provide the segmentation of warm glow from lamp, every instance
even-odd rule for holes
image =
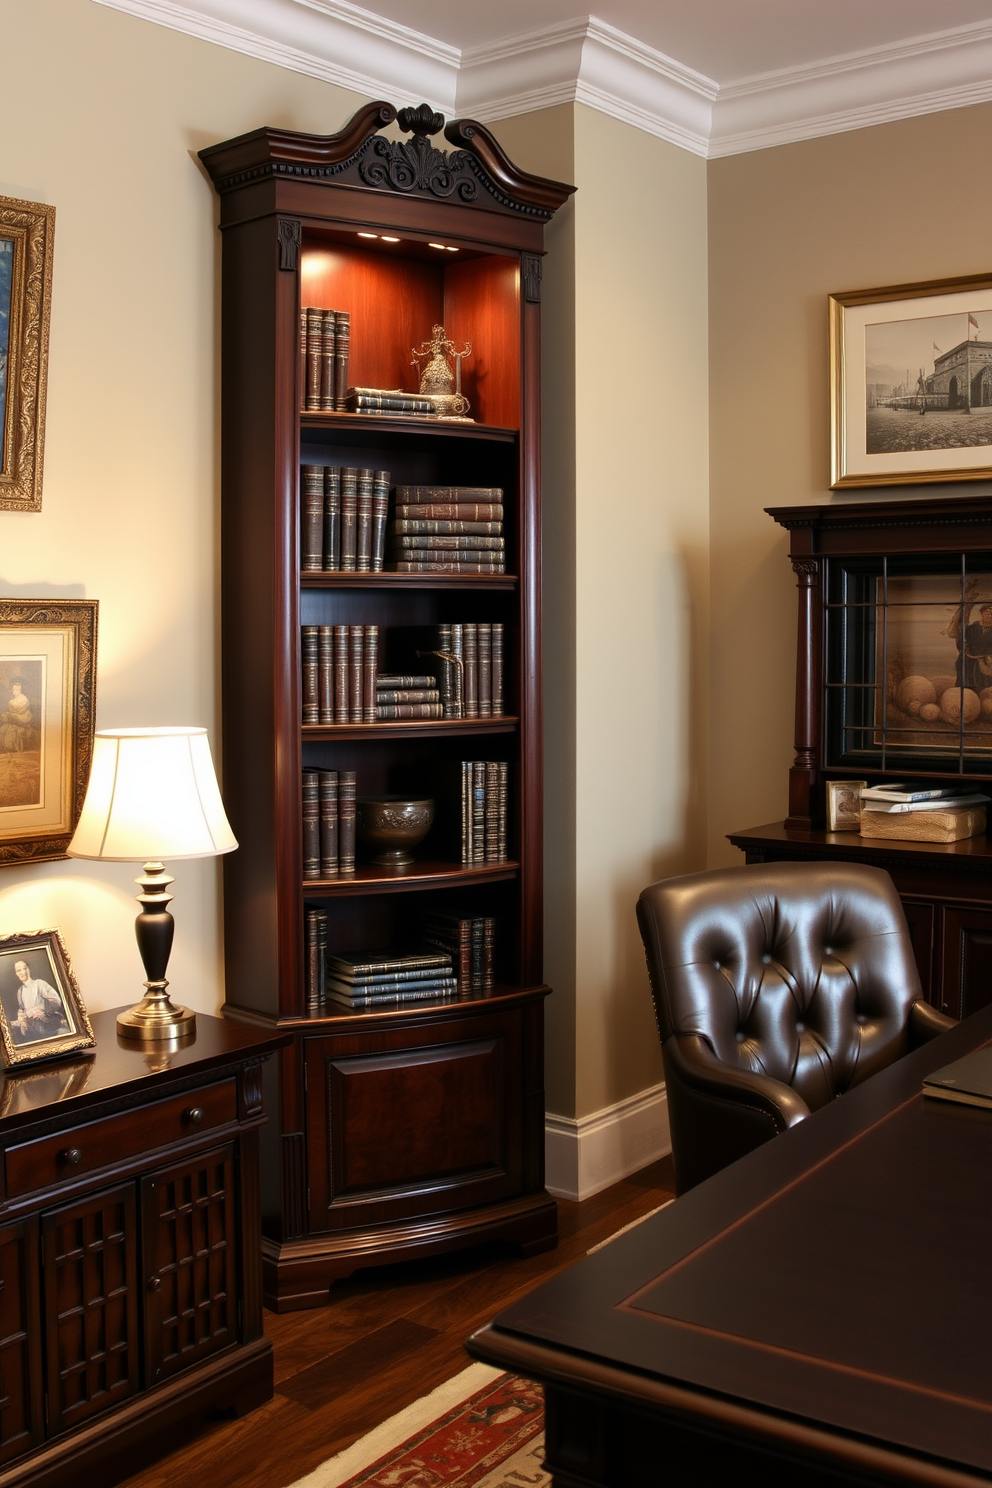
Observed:
[[[95,735],[91,774],[79,822],[66,852],[78,858],[144,862],[138,899],[143,911],[137,918],[136,933],[147,976],[145,1000],[118,1018],[118,1032],[136,1038],[161,1038],[191,1031],[195,1023],[194,1013],[174,1007],[168,997],[165,977],[175,924],[167,907],[173,897],[166,890],[175,881],[164,872],[164,859],[221,855],[238,847],[226,817],[213,766],[206,730],[196,727],[104,730]]]

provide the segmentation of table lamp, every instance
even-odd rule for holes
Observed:
[[[193,1032],[196,1013],[173,1005],[167,993],[166,972],[174,934],[174,920],[168,908],[173,896],[167,891],[175,880],[164,872],[164,859],[220,855],[238,847],[223,809],[205,728],[193,727],[102,730],[95,734],[90,778],[80,818],[67,851],[70,856],[111,861],[144,861],[143,874],[135,880],[142,891],[136,898],[142,908],[136,919],[136,936],[146,975],[146,995],[140,1003],[117,1017],[119,1035],[149,1042]]]

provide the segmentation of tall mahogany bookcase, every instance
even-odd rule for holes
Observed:
[[[264,1245],[266,1300],[281,1310],[324,1302],[331,1282],[358,1267],[500,1238],[533,1252],[556,1243],[556,1213],[543,1176],[542,815],[539,431],[541,266],[544,225],[574,189],[518,171],[480,124],[452,120],[444,131],[453,152],[434,145],[443,117],[377,102],[360,110],[339,135],[319,137],[266,128],[200,152],[219,194],[223,248],[223,676],[225,800],[241,848],[225,861],[226,1015],[293,1032],[280,1062],[265,1160]],[[300,461],[389,469],[392,482],[501,487],[505,491],[506,574],[300,573]],[[352,877],[303,882],[301,769],[354,769],[359,795],[427,783],[440,760],[506,760],[510,767],[510,861],[467,868],[436,850],[403,872],[361,865]],[[300,624],[379,624],[381,668],[403,627],[472,621],[504,623],[507,715],[483,719],[321,726],[301,723]],[[427,908],[496,917],[498,986],[490,996],[376,1012],[308,1011],[304,993],[303,916],[310,905],[327,908],[330,950],[377,949],[407,941]],[[440,322],[457,343],[472,342],[462,381],[475,423],[413,421],[399,417],[300,412],[299,313],[309,305],[351,313],[350,385],[417,390],[410,354]],[[382,135],[397,118],[409,141]]]
[[[826,782],[854,778],[879,783],[960,784],[992,795],[992,708],[982,683],[992,684],[992,652],[965,664],[955,617],[964,614],[977,629],[981,606],[992,603],[992,496],[978,495],[769,509],[769,515],[790,533],[790,556],[799,586],[795,758],[789,780],[788,819],[730,834],[750,862],[821,860],[865,862],[889,871],[905,907],[925,997],[948,1015],[961,1018],[992,1002],[992,832],[946,844],[859,837],[858,832],[825,829]],[[919,704],[948,690],[957,697],[963,664],[976,716],[944,716],[934,700],[930,720]]]

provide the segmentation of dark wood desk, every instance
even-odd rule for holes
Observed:
[[[215,1408],[246,1411],[272,1397],[272,1344],[263,1336],[258,1137],[263,1120],[261,1066],[288,1038],[198,1014],[196,1031],[173,1048],[117,1040],[115,1011],[93,1017],[97,1046],[91,1054],[0,1074],[0,1480],[5,1488],[57,1488],[112,1483],[176,1444],[177,1434]]]
[[[846,1482],[946,1485],[989,1483],[992,1470],[992,1112],[922,1099],[922,1075],[992,1039],[992,1008],[988,1008],[676,1201],[673,1205],[524,1298],[469,1340],[473,1356],[544,1382],[547,1395],[547,1459],[559,1488],[720,1483],[781,1488]]]

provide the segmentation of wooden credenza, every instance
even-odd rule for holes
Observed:
[[[830,832],[820,829],[790,829],[782,822],[730,834],[729,841],[745,853],[747,862],[832,861],[854,862],[880,867],[891,875],[905,908],[925,999],[953,1018],[964,1018],[992,1002],[992,838],[985,834],[946,845],[907,841],[866,839],[855,832]]]
[[[0,1479],[5,1487],[64,1488],[84,1481],[112,1483],[175,1444],[177,1432],[212,1409],[246,1411],[272,1397],[271,1344],[262,1335],[258,1129],[263,1122],[261,1065],[285,1039],[201,1015],[194,1035],[172,1049],[118,1043],[114,1011],[93,1017],[97,1046],[93,1055],[0,1075]]]

